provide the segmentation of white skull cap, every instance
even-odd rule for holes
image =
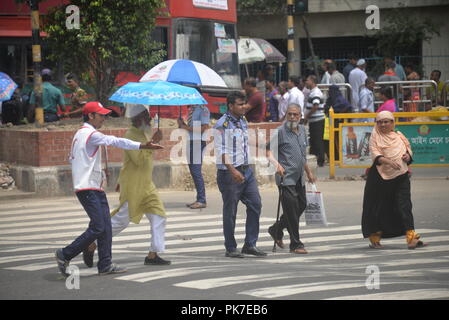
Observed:
[[[125,117],[130,118],[132,118],[145,111],[145,110],[149,112],[149,106],[141,104],[139,104],[125,103],[126,110],[125,113]]]

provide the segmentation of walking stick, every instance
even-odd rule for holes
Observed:
[[[280,179],[279,196],[277,210],[277,214],[276,221],[275,226],[276,224],[275,236],[277,235],[279,230],[279,226],[278,221],[279,223],[280,209],[282,196],[283,178],[282,176]],[[276,243],[277,239],[275,237],[272,252],[276,252]]]

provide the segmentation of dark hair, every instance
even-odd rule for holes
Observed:
[[[227,96],[227,106],[229,106],[231,104],[235,104],[236,100],[238,99],[245,100],[246,96],[240,91],[231,91]]]
[[[67,82],[68,80],[72,80],[78,83],[79,83],[79,79],[78,78],[75,74],[71,73],[67,74],[66,78]]]
[[[90,119],[89,120],[89,115],[87,114],[83,114],[83,120],[84,122],[88,122]]]
[[[317,84],[318,80],[316,76],[314,75],[310,75],[306,78],[309,79],[315,84]]]
[[[51,81],[52,79],[51,75],[47,74],[45,74],[40,77],[42,77],[42,81]]]
[[[397,64],[393,61],[391,62],[389,62],[385,64],[385,68],[388,69],[395,69],[396,65]]]
[[[441,76],[441,71],[436,69],[431,72],[433,73],[437,73],[438,74],[438,78],[442,77]]]
[[[380,89],[380,94],[381,94],[388,98],[389,99],[393,99],[393,95],[391,87],[387,86],[385,86]]]
[[[354,53],[350,53],[348,56],[348,60],[358,60],[358,58]]]
[[[333,63],[328,63],[328,70],[337,70],[336,65],[336,64],[332,62]]]
[[[375,82],[375,79],[371,77],[367,77],[365,81],[365,87],[368,83],[372,82]]]
[[[244,81],[244,84],[247,85],[248,85],[252,87],[256,87],[257,85],[257,80],[255,78],[251,77],[248,78],[247,77]]]
[[[294,75],[290,76],[289,76],[288,80],[294,83],[295,86],[299,86],[300,84],[300,78],[298,76]]]

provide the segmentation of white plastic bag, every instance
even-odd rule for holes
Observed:
[[[306,191],[307,205],[305,212],[306,225],[321,225],[328,226],[327,221],[325,213],[325,209],[324,205],[323,196],[321,192],[317,191],[317,188],[315,184],[311,184],[311,191]]]

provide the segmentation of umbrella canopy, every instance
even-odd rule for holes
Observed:
[[[172,60],[168,60],[160,63],[147,72],[139,81],[142,82],[160,80],[181,84],[201,86],[227,87],[223,79],[213,70],[207,66],[201,63],[189,60],[181,59],[176,59]]]
[[[0,101],[5,101],[10,100],[15,90],[18,86],[8,75],[2,72],[0,72]]]
[[[188,87],[164,81],[155,81],[153,82],[130,82],[118,89],[109,99],[113,101],[127,103],[132,103],[148,105],[168,106],[187,105],[198,105],[207,104],[207,102],[199,93],[195,88]]]
[[[262,39],[254,38],[241,38],[238,42],[238,48],[239,64],[244,64],[262,61],[264,61],[267,63],[282,63],[286,61],[285,56],[280,53],[276,48],[267,41]]]

